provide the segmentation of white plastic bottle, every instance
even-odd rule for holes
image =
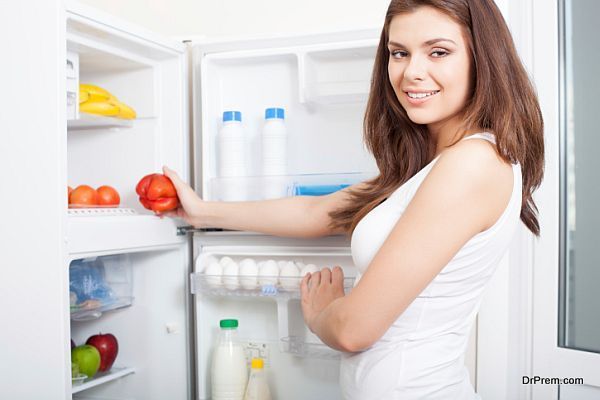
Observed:
[[[266,375],[263,368],[264,364],[262,358],[253,358],[251,364],[251,369],[250,376],[244,398],[244,400],[271,400],[271,397]]]
[[[246,360],[243,347],[238,341],[237,334],[238,321],[235,319],[227,319],[219,321],[221,330],[218,342],[214,350],[211,369],[212,400],[243,400],[248,379],[248,374]]]
[[[287,135],[284,121],[285,117],[285,112],[283,108],[267,108],[265,111],[265,121],[262,133],[262,174],[268,176],[273,175],[285,175],[287,172]]]
[[[223,123],[218,135],[219,173],[219,177],[237,177],[245,175],[245,138],[242,123],[242,116],[240,111],[224,111],[222,119]]]

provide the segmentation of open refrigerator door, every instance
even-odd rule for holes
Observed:
[[[68,282],[69,320],[70,336],[76,348],[71,351],[72,378],[69,383],[71,399],[115,399],[132,398],[159,399],[192,397],[192,337],[189,333],[189,243],[184,236],[177,236],[177,221],[169,218],[161,219],[142,207],[135,190],[137,182],[146,174],[161,172],[161,165],[169,165],[187,179],[189,142],[187,70],[185,45],[162,38],[78,3],[68,3],[66,7],[67,96],[67,184],[72,187],[69,209],[65,210],[68,255],[62,270]],[[113,335],[119,347],[113,366],[95,368],[92,352],[84,346],[94,335],[100,335],[106,344],[108,334]],[[105,185],[113,187],[120,196],[119,204],[102,205],[89,202],[81,195],[76,202],[72,196],[82,184],[94,188]]]
[[[356,31],[331,34],[273,38],[262,38],[199,43],[192,45],[195,185],[202,198],[210,201],[261,200],[288,196],[326,194],[377,175],[377,168],[372,157],[362,145],[362,125],[378,39],[377,31]],[[211,229],[193,233],[194,271],[191,277],[191,288],[194,295],[197,350],[197,394],[199,399],[209,399],[211,395],[211,362],[221,319],[237,319],[248,363],[254,357],[263,357],[273,399],[300,400],[341,399],[338,380],[341,353],[328,347],[306,327],[301,313],[299,284],[304,272],[339,265],[344,269],[346,291],[352,290],[356,275],[347,238],[339,236],[314,239],[296,239],[267,236],[249,232],[235,232]],[[264,169],[266,155],[264,134],[268,107],[285,111],[285,173],[271,174]],[[240,112],[244,149],[242,174],[224,174],[224,156],[231,162],[223,137],[223,113]]]

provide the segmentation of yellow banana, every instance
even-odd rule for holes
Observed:
[[[79,88],[80,92],[87,92],[88,96],[88,101],[95,102],[101,101],[105,101],[109,100],[112,96],[112,94],[104,89],[98,86],[89,84],[84,84],[80,83]]]
[[[114,98],[112,99],[111,99],[110,103],[119,107],[120,111],[118,115],[116,116],[117,118],[128,119],[135,119],[136,117],[136,112],[130,107]]]
[[[83,91],[80,90],[79,95],[79,104],[80,104],[88,100],[89,100],[89,92]]]
[[[112,104],[108,102],[102,102],[86,101],[80,105],[80,111],[82,112],[99,115],[108,116],[116,116],[119,114],[120,110],[119,106]]]

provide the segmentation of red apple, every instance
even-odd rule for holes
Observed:
[[[101,360],[100,364],[99,371],[102,372],[109,370],[112,366],[117,356],[118,352],[118,342],[115,336],[111,334],[104,334],[100,333],[97,335],[93,335],[87,339],[86,344],[94,346],[100,354],[100,358]]]

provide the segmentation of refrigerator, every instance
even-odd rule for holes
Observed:
[[[299,303],[298,279],[269,281],[256,276],[250,289],[238,277],[210,277],[204,272],[206,261],[228,257],[239,263],[248,257],[256,262],[294,262],[298,266],[343,267],[346,290],[351,290],[356,274],[347,237],[339,236],[307,239],[275,237],[252,232],[193,229],[180,220],[158,217],[142,207],[135,192],[136,182],[167,164],[192,186],[205,201],[228,200],[232,187],[240,198],[250,200],[296,195],[301,189],[353,184],[377,174],[377,166],[362,143],[362,124],[379,33],[378,29],[280,37],[258,37],[221,40],[194,40],[183,43],[168,39],[78,3],[69,2],[56,13],[58,46],[65,56],[64,71],[59,71],[59,113],[59,163],[64,193],[56,206],[59,224],[64,230],[64,257],[55,267],[61,312],[53,316],[60,338],[52,342],[64,368],[60,384],[32,386],[22,398],[125,399],[210,399],[211,354],[219,332],[219,319],[238,318],[240,335],[247,357],[263,357],[273,398],[288,400],[341,400],[338,382],[340,354],[324,345],[304,324]],[[112,370],[81,382],[71,382],[69,341],[82,346],[91,335],[110,332],[118,339],[119,352]],[[266,107],[285,108],[287,137],[287,176],[262,176],[260,170],[260,136]],[[247,144],[247,177],[219,177],[218,137],[223,111],[240,110]],[[88,83],[102,87],[136,110],[137,118],[131,121],[90,115],[78,111],[78,83]],[[85,185],[111,185],[122,195],[119,208],[67,209],[67,186]],[[81,270],[96,273],[110,296],[89,304],[76,297]]]
[[[67,69],[67,92],[70,79],[103,87],[138,112],[134,121],[97,117],[76,111],[67,122],[67,169],[69,185],[112,185],[123,195],[119,209],[71,209],[66,211],[71,290],[77,283],[77,267],[100,268],[116,300],[87,311],[79,300],[71,303],[70,334],[77,346],[95,333],[112,333],[119,340],[119,354],[111,371],[72,387],[74,399],[210,399],[211,354],[219,333],[220,319],[238,318],[240,336],[248,357],[264,358],[271,391],[275,399],[331,400],[340,398],[338,386],[339,353],[328,348],[304,325],[299,302],[298,277],[285,279],[256,277],[250,289],[235,277],[212,277],[203,273],[207,259],[229,257],[238,263],[248,257],[258,263],[271,260],[323,267],[343,266],[349,290],[355,273],[347,237],[300,239],[273,237],[251,232],[221,231],[217,229],[189,229],[183,221],[157,217],[140,205],[134,190],[137,180],[167,164],[193,185],[203,200],[256,200],[294,195],[299,189],[351,184],[376,174],[376,165],[362,144],[362,123],[378,36],[378,31],[341,32],[307,36],[247,38],[238,40],[175,42],[154,36],[83,6],[69,4],[66,13],[67,59],[74,58],[73,79]],[[260,166],[262,128],[266,107],[285,108],[287,139],[287,176],[262,176]],[[247,176],[220,177],[218,138],[224,110],[240,110],[245,137]]]

